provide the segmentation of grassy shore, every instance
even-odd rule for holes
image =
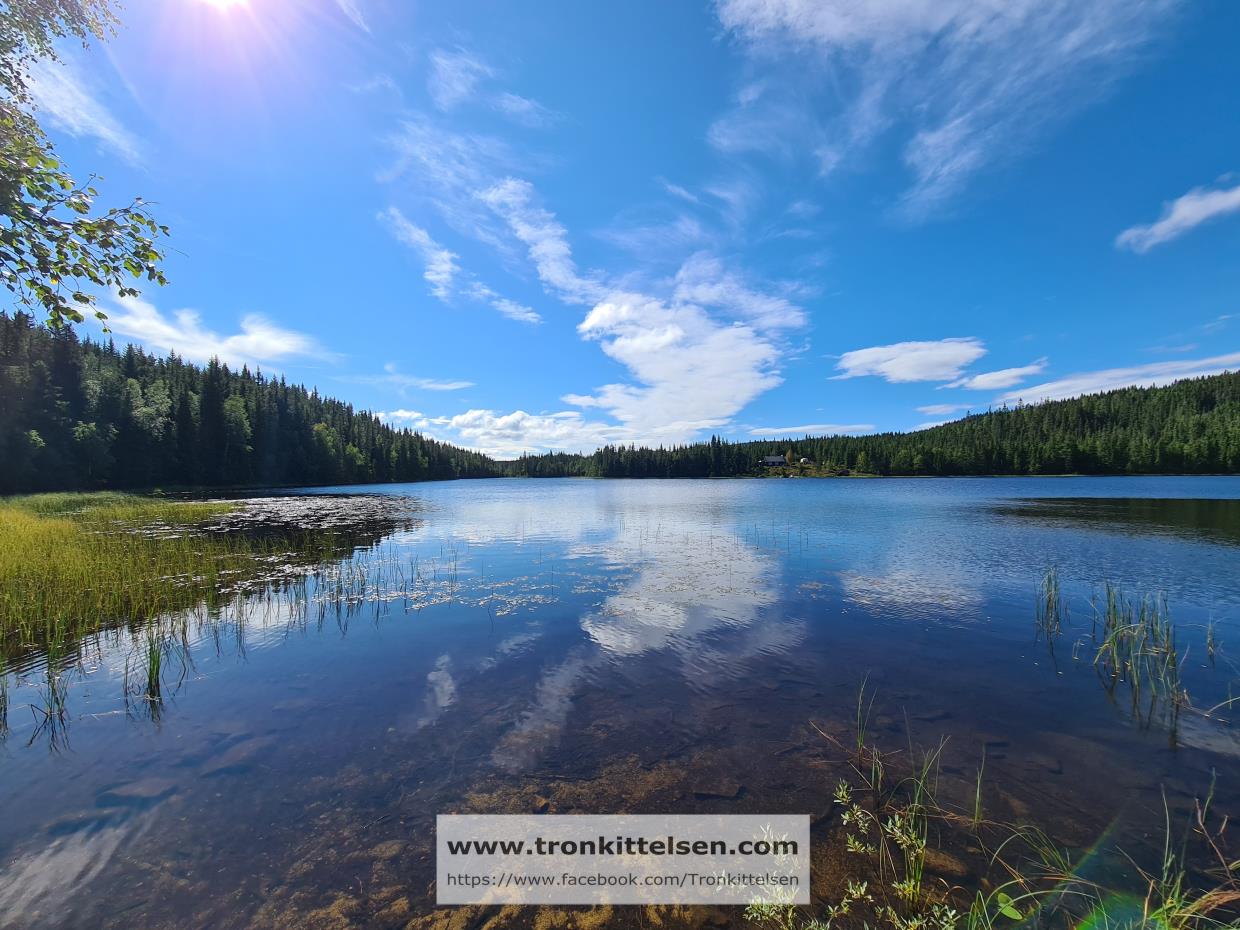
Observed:
[[[82,635],[107,625],[143,621],[173,610],[216,599],[251,568],[274,544],[242,534],[202,532],[201,525],[232,510],[236,505],[226,502],[193,502],[111,493],[67,493],[0,499],[0,643],[9,654]]]

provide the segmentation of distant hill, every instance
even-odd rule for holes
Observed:
[[[904,476],[927,475],[990,475],[1240,473],[1240,373],[1228,373],[1149,388],[1126,388],[1073,399],[994,410],[915,432],[732,443],[713,437],[709,442],[665,449],[606,447],[586,456],[550,455],[524,457],[506,466],[510,474],[535,476],[586,475],[605,477],[706,477],[758,473],[857,474]],[[791,464],[807,458],[813,466],[769,470],[757,466],[764,456],[783,454]]]

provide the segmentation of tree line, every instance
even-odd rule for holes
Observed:
[[[502,468],[486,456],[383,424],[375,415],[245,367],[235,371],[215,359],[204,367],[191,364],[174,354],[161,359],[132,346],[123,349],[78,338],[72,329],[37,326],[29,314],[0,314],[0,493],[78,489],[362,483],[496,476]]]
[[[813,474],[903,476],[1240,473],[1240,373],[1227,373],[1148,388],[1131,387],[1072,399],[993,410],[915,432],[732,443],[715,436],[709,442],[655,449],[607,445],[590,455],[527,455],[508,465],[509,474],[537,477],[566,476],[619,477],[720,477],[758,473],[763,456],[785,455],[794,468]]]
[[[266,486],[413,481],[467,477],[725,477],[761,473],[760,459],[780,453],[800,472],[830,475],[971,475],[1240,473],[1240,372],[1188,380],[1158,388],[1126,388],[1075,399],[987,411],[922,431],[734,443],[715,436],[706,442],[661,448],[609,445],[589,454],[549,453],[503,462],[382,423],[375,414],[244,367],[236,371],[216,360],[200,367],[173,354],[161,359],[135,347],[80,340],[71,328],[38,326],[30,315],[0,313],[0,493],[101,488]]]

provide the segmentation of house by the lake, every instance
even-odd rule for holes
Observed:
[[[769,455],[762,459],[760,464],[764,467],[786,466],[787,462],[785,455]]]

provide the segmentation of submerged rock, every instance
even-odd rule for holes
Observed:
[[[168,797],[175,792],[177,785],[173,780],[165,778],[149,777],[130,782],[104,790],[96,798],[97,805],[101,807],[132,806],[147,806]]]
[[[739,798],[745,790],[745,786],[736,780],[725,776],[718,778],[706,778],[695,781],[692,789],[694,797],[700,800],[713,799],[721,799],[730,800]]]

